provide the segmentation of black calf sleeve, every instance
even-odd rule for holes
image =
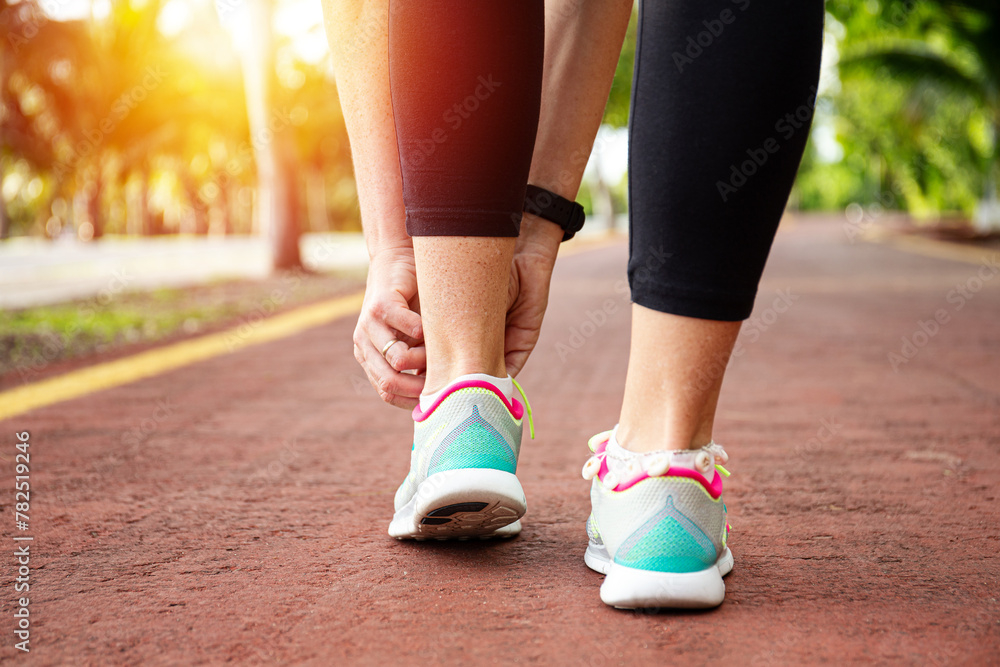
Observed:
[[[401,163],[407,230],[412,235],[517,236],[539,115],[544,44],[544,13],[542,0],[391,0],[389,23],[389,67],[392,101]]]

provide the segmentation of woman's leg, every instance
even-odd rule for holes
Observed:
[[[470,3],[465,0],[392,0],[389,26],[390,80],[409,232],[413,237],[422,322],[427,352],[426,394],[437,391],[459,376],[475,373],[504,376],[503,339],[511,261],[519,229],[540,106],[544,39],[544,12],[542,0],[506,0]]]
[[[427,381],[414,415],[415,424],[410,473],[397,492],[389,534],[400,538],[421,537],[510,536],[518,533],[526,504],[516,469],[526,408],[516,398],[504,364],[504,331],[514,255],[540,111],[545,17],[541,0],[391,0],[389,30],[389,73],[406,208],[406,228],[412,236],[427,358]],[[612,51],[602,38],[582,69],[595,77],[549,76],[550,85],[573,86],[588,102],[546,117],[546,122],[566,124],[575,150],[591,144],[613,71]],[[542,132],[541,160],[566,165],[549,185],[575,191],[585,161],[569,164],[559,153],[551,154],[552,132]],[[624,27],[621,0],[606,0],[595,5],[618,13],[619,20],[603,29],[620,43]],[[525,231],[533,240],[528,246],[557,244],[562,232],[539,231],[530,220]],[[551,69],[561,74],[579,72],[561,58]],[[587,34],[569,31],[558,36],[571,42]],[[575,10],[592,20],[598,10]],[[558,16],[560,21],[572,21],[573,11]],[[529,301],[544,308],[544,297]],[[540,316],[526,319],[540,325]]]
[[[824,9],[821,0],[713,0],[709,2],[641,2],[631,122],[630,185],[630,279],[633,301],[633,331],[627,382],[618,435],[622,446],[637,451],[698,448],[711,441],[715,410],[724,373],[742,320],[750,315],[761,275],[808,136],[818,79]]]
[[[633,303],[631,345],[625,393],[617,436],[619,442],[629,450],[640,452],[667,449],[697,449],[711,442],[715,413],[725,368],[742,323],[690,318],[657,311]]]
[[[512,536],[520,531],[519,517],[527,510],[523,490],[516,476],[525,409],[514,397],[513,382],[505,376],[504,327],[511,263],[519,229],[540,106],[544,37],[543,0],[391,0],[389,18],[389,78],[400,161],[407,230],[412,237],[422,324],[427,356],[427,379],[414,416],[414,433],[410,472],[395,495],[395,514],[388,533],[397,538]]]
[[[514,237],[439,236],[415,236],[414,243],[422,322],[427,353],[427,372],[424,394],[436,392],[460,376],[481,372],[496,377],[506,377],[504,358],[504,330],[511,262],[516,241]]]
[[[393,0],[390,18],[390,77],[401,159],[408,230],[414,238],[422,320],[427,350],[427,379],[423,394],[433,393],[457,377],[476,372],[504,376],[504,323],[510,267],[530,165],[530,182],[571,199],[575,198],[606,101],[631,8],[630,0],[594,0],[581,5],[575,0],[550,0],[544,4],[531,1],[477,4],[474,9],[453,1]],[[544,311],[551,268],[562,233],[554,224],[528,215],[518,240],[519,308],[511,325],[516,335],[507,341],[520,368],[533,343]],[[544,20],[544,76],[542,80],[542,25]]]
[[[595,477],[586,564],[607,574],[600,591],[603,602],[618,607],[714,607],[724,602],[724,577],[733,567],[722,479],[726,453],[710,439],[723,374],[742,320],[750,314],[759,280],[806,141],[819,68],[823,15],[822,0],[723,0],[662,2],[641,0],[632,108],[630,152],[630,281],[634,306],[629,368],[619,428],[591,441],[594,456],[583,469],[585,477]]]

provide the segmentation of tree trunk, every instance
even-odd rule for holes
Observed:
[[[325,175],[319,166],[313,165],[309,169],[306,178],[306,200],[308,215],[308,230],[312,232],[325,232],[330,231],[326,203]]]
[[[233,206],[236,198],[233,193],[236,186],[230,182],[220,186],[220,191],[218,203],[222,212],[224,227],[224,236],[232,235],[234,231],[233,224]]]
[[[94,181],[92,182],[87,202],[87,215],[93,228],[93,240],[100,239],[104,234],[104,222],[101,209],[101,199],[103,188],[103,180],[100,171],[100,167],[96,171]]]
[[[989,235],[1000,231],[1000,202],[997,197],[995,181],[993,175],[993,166],[989,165],[986,175],[983,194],[978,202],[973,218],[973,229],[981,235]]]
[[[290,187],[276,152],[280,132],[287,131],[287,120],[269,109],[269,82],[273,71],[272,0],[249,0],[248,5],[252,48],[244,49],[241,56],[249,126],[257,170],[257,188],[254,215],[256,232],[268,240],[272,257],[272,269],[285,269],[300,265],[297,242],[298,234],[287,201]]]
[[[276,165],[278,175],[275,191],[277,208],[280,212],[277,217],[283,223],[275,229],[273,252],[273,267],[277,270],[297,269],[302,266],[299,248],[299,242],[301,234],[301,215],[302,207],[296,158],[292,142],[286,139],[275,138],[277,156]]]
[[[0,240],[8,239],[10,235],[10,222],[4,199],[0,193]],[[3,176],[2,169],[0,172],[0,192],[2,194]]]
[[[192,208],[195,222],[195,235],[207,235],[209,223],[208,216],[208,209],[198,194],[198,187],[193,177],[187,169],[182,169],[179,174],[181,180],[190,204]]]
[[[140,223],[140,232],[142,236],[150,236],[153,234],[152,223],[149,206],[149,182],[150,176],[148,168],[144,168],[141,172],[139,201]]]

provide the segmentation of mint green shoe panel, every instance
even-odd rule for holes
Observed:
[[[471,416],[455,428],[442,442],[433,455],[428,465],[427,476],[446,470],[473,468],[483,468],[499,470],[511,473],[516,473],[517,459],[511,447],[497,430],[481,417],[477,406],[473,405]]]
[[[712,541],[697,525],[675,508],[672,497],[668,496],[665,507],[641,526],[627,538],[615,554],[614,562],[631,568],[661,572],[682,573],[701,571],[711,566],[716,562],[718,555]]]

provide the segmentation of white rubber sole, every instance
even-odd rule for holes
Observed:
[[[712,608],[721,604],[726,596],[723,578],[733,570],[734,560],[728,546],[713,566],[701,571],[689,573],[667,573],[631,568],[612,562],[605,548],[590,543],[585,554],[585,562],[590,568],[607,575],[600,589],[601,599],[608,605],[623,609],[648,608]]]
[[[606,547],[597,545],[593,543],[589,543],[585,555],[585,564],[593,570],[607,575],[612,564]]]
[[[411,500],[396,512],[388,530],[389,535],[398,539],[437,540],[502,537],[512,537],[518,534],[521,528],[519,520],[526,511],[526,502],[523,490],[515,475],[502,471],[490,469],[455,469],[434,474],[422,482]]]

